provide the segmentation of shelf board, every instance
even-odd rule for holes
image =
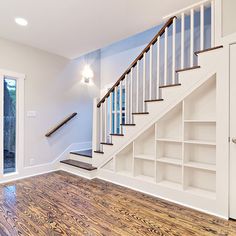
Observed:
[[[212,191],[199,188],[195,187],[189,186],[185,191],[192,194],[200,196],[209,198],[214,199],[216,198],[216,193]]]
[[[154,183],[155,182],[154,177],[149,176],[140,174],[140,175],[135,176],[136,179],[137,177],[137,179],[145,181]]]
[[[155,161],[155,154],[136,154],[135,153],[134,158],[139,159],[147,160],[151,161]]]
[[[161,186],[173,189],[182,190],[182,184],[175,182],[167,180],[163,180],[157,183],[160,187]]]
[[[131,177],[133,176],[131,171],[125,170],[118,170],[120,171],[116,171],[116,173],[122,175],[126,176]]]
[[[156,141],[167,142],[172,142],[181,143],[182,142],[180,138],[157,138]]]
[[[216,165],[203,163],[195,162],[190,161],[190,162],[185,163],[184,166],[192,168],[200,169],[205,170],[212,171],[216,171]]]
[[[184,143],[194,144],[203,145],[207,145],[216,146],[216,143],[212,141],[208,141],[198,140],[185,140]]]
[[[157,162],[165,163],[170,164],[181,166],[182,164],[182,160],[180,159],[168,157],[160,157],[162,158],[157,158]]]
[[[185,123],[216,123],[216,120],[184,120]]]

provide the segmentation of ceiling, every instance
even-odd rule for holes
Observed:
[[[75,58],[83,54],[106,46],[112,43],[148,29],[162,22],[162,17],[194,3],[198,2],[199,0],[127,0],[19,0],[0,0],[0,7],[1,11],[0,18],[0,37],[18,42],[69,58]],[[28,27],[21,27],[15,24],[14,17],[22,17],[28,20]]]

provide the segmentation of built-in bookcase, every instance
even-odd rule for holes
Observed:
[[[210,79],[189,96],[180,103],[148,129],[118,154],[114,158],[110,164],[108,162],[109,170],[113,169],[116,173],[132,177],[139,180],[151,182],[163,187],[169,188],[204,197],[212,198],[216,198],[216,127],[217,123],[216,118],[216,79]]]

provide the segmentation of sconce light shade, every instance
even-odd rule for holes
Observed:
[[[92,70],[89,65],[85,65],[85,66],[82,72],[82,75],[85,83],[89,83],[90,81],[94,76],[94,74]]]

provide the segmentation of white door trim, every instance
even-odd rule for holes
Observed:
[[[17,122],[16,131],[17,129],[16,136],[16,155],[17,153],[16,160],[16,172],[9,174],[3,174],[3,116],[1,116],[0,121],[0,131],[1,129],[0,138],[0,150],[2,150],[0,154],[0,159],[2,160],[0,164],[0,178],[11,175],[16,175],[22,171],[24,166],[24,85],[25,75],[23,74],[10,71],[2,69],[0,69],[0,94],[3,94],[3,80],[5,76],[10,77],[16,79],[17,87],[16,102],[17,100],[16,107],[16,112]],[[0,103],[0,114],[3,114],[3,99]]]

